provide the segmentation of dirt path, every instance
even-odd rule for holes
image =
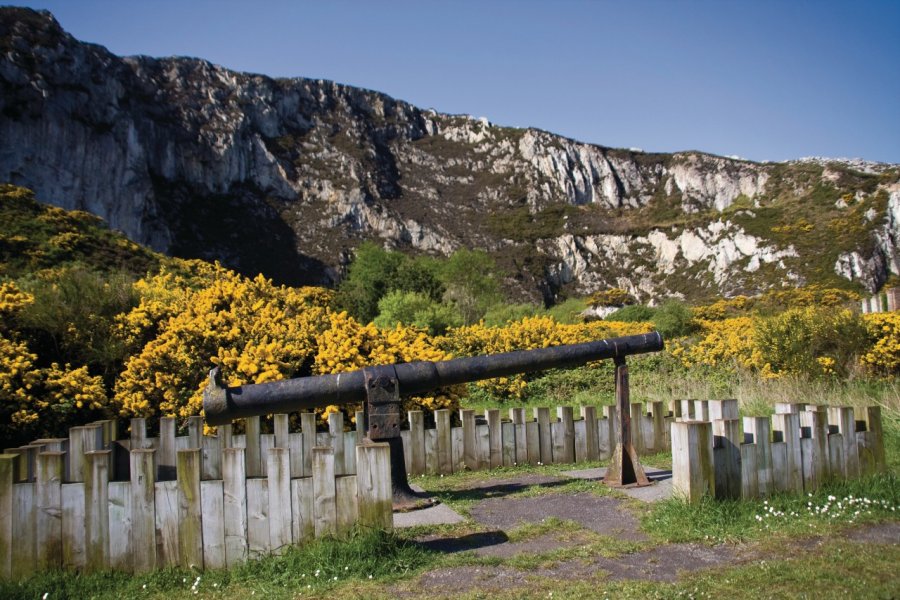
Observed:
[[[526,568],[504,565],[459,566],[436,569],[423,574],[413,582],[393,587],[391,594],[400,597],[432,597],[453,596],[476,590],[489,595],[492,590],[507,591],[527,588],[535,578],[594,580],[635,580],[673,582],[682,574],[718,567],[738,565],[771,557],[772,551],[762,552],[757,544],[726,544],[715,546],[692,543],[652,545],[625,499],[584,493],[551,493],[527,497],[505,495],[536,485],[553,487],[560,482],[555,478],[530,476],[471,485],[468,489],[483,497],[470,508],[471,517],[484,531],[455,537],[434,535],[417,540],[432,549],[448,553],[471,551],[477,556],[507,559],[525,559]],[[900,522],[874,526],[864,526],[848,530],[843,537],[858,543],[900,544]],[[509,534],[526,525],[536,525],[551,517],[572,523],[558,531],[540,531],[535,535],[511,540]],[[598,540],[610,539],[612,552],[566,553],[592,543],[597,547]],[[805,538],[792,543],[796,551],[810,551],[826,541],[820,538]],[[634,551],[622,550],[622,543],[631,543]],[[779,554],[790,555],[792,547],[779,549]]]

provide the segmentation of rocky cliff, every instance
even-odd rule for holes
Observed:
[[[585,293],[611,286],[625,287],[643,299],[671,295],[695,297],[755,291],[784,284],[825,283],[875,289],[900,268],[900,172],[895,165],[819,160],[762,164],[694,152],[655,154],[589,145],[538,130],[496,127],[486,120],[422,110],[379,93],[320,80],[272,78],[236,72],[193,58],[117,57],[102,47],[74,40],[48,13],[3,7],[0,18],[0,179],[34,189],[41,200],[95,213],[135,240],[176,255],[215,258],[247,273],[261,272],[287,283],[334,283],[361,239],[380,239],[389,247],[443,255],[463,246],[490,251],[508,275],[508,287],[523,296],[553,298],[559,291]]]

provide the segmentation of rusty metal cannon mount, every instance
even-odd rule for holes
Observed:
[[[613,358],[616,363],[616,391],[619,425],[613,461],[606,480],[612,485],[648,485],[631,439],[628,380],[625,358],[630,355],[660,351],[665,345],[659,332],[584,343],[435,362],[417,362],[371,367],[351,372],[291,379],[268,383],[226,387],[219,382],[214,368],[204,395],[204,412],[208,425],[222,425],[239,418],[329,406],[364,403],[364,427],[369,439],[390,444],[392,484],[395,510],[405,510],[429,503],[409,487],[400,435],[401,413],[400,395],[416,395],[446,386],[521,373],[578,366],[594,361]]]

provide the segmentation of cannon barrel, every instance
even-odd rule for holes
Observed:
[[[663,350],[664,343],[661,335],[656,332],[591,342],[473,357],[467,357],[438,362],[412,362],[393,365],[399,390],[405,395],[418,395],[440,387],[527,372],[578,366],[589,362]],[[204,396],[205,420],[211,425],[222,425],[238,418],[366,401],[367,394],[363,369],[351,372],[291,379],[268,383],[229,387],[222,387],[216,383],[214,373]]]

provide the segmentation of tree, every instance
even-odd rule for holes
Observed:
[[[425,256],[410,258],[403,255],[403,260],[397,270],[396,279],[389,288],[421,294],[437,302],[441,301],[446,290],[444,285],[439,278],[440,264],[437,259]]]
[[[399,269],[405,257],[399,253],[388,251],[371,242],[365,242],[357,249],[354,261],[349,267],[347,276],[338,287],[335,303],[338,308],[345,310],[352,316],[363,323],[370,323],[378,314],[378,302],[396,283]]]
[[[461,249],[453,253],[441,267],[440,278],[445,287],[444,300],[454,306],[466,325],[474,323],[483,317],[489,307],[500,301],[499,285],[496,276],[496,268],[493,260],[485,251]]]

